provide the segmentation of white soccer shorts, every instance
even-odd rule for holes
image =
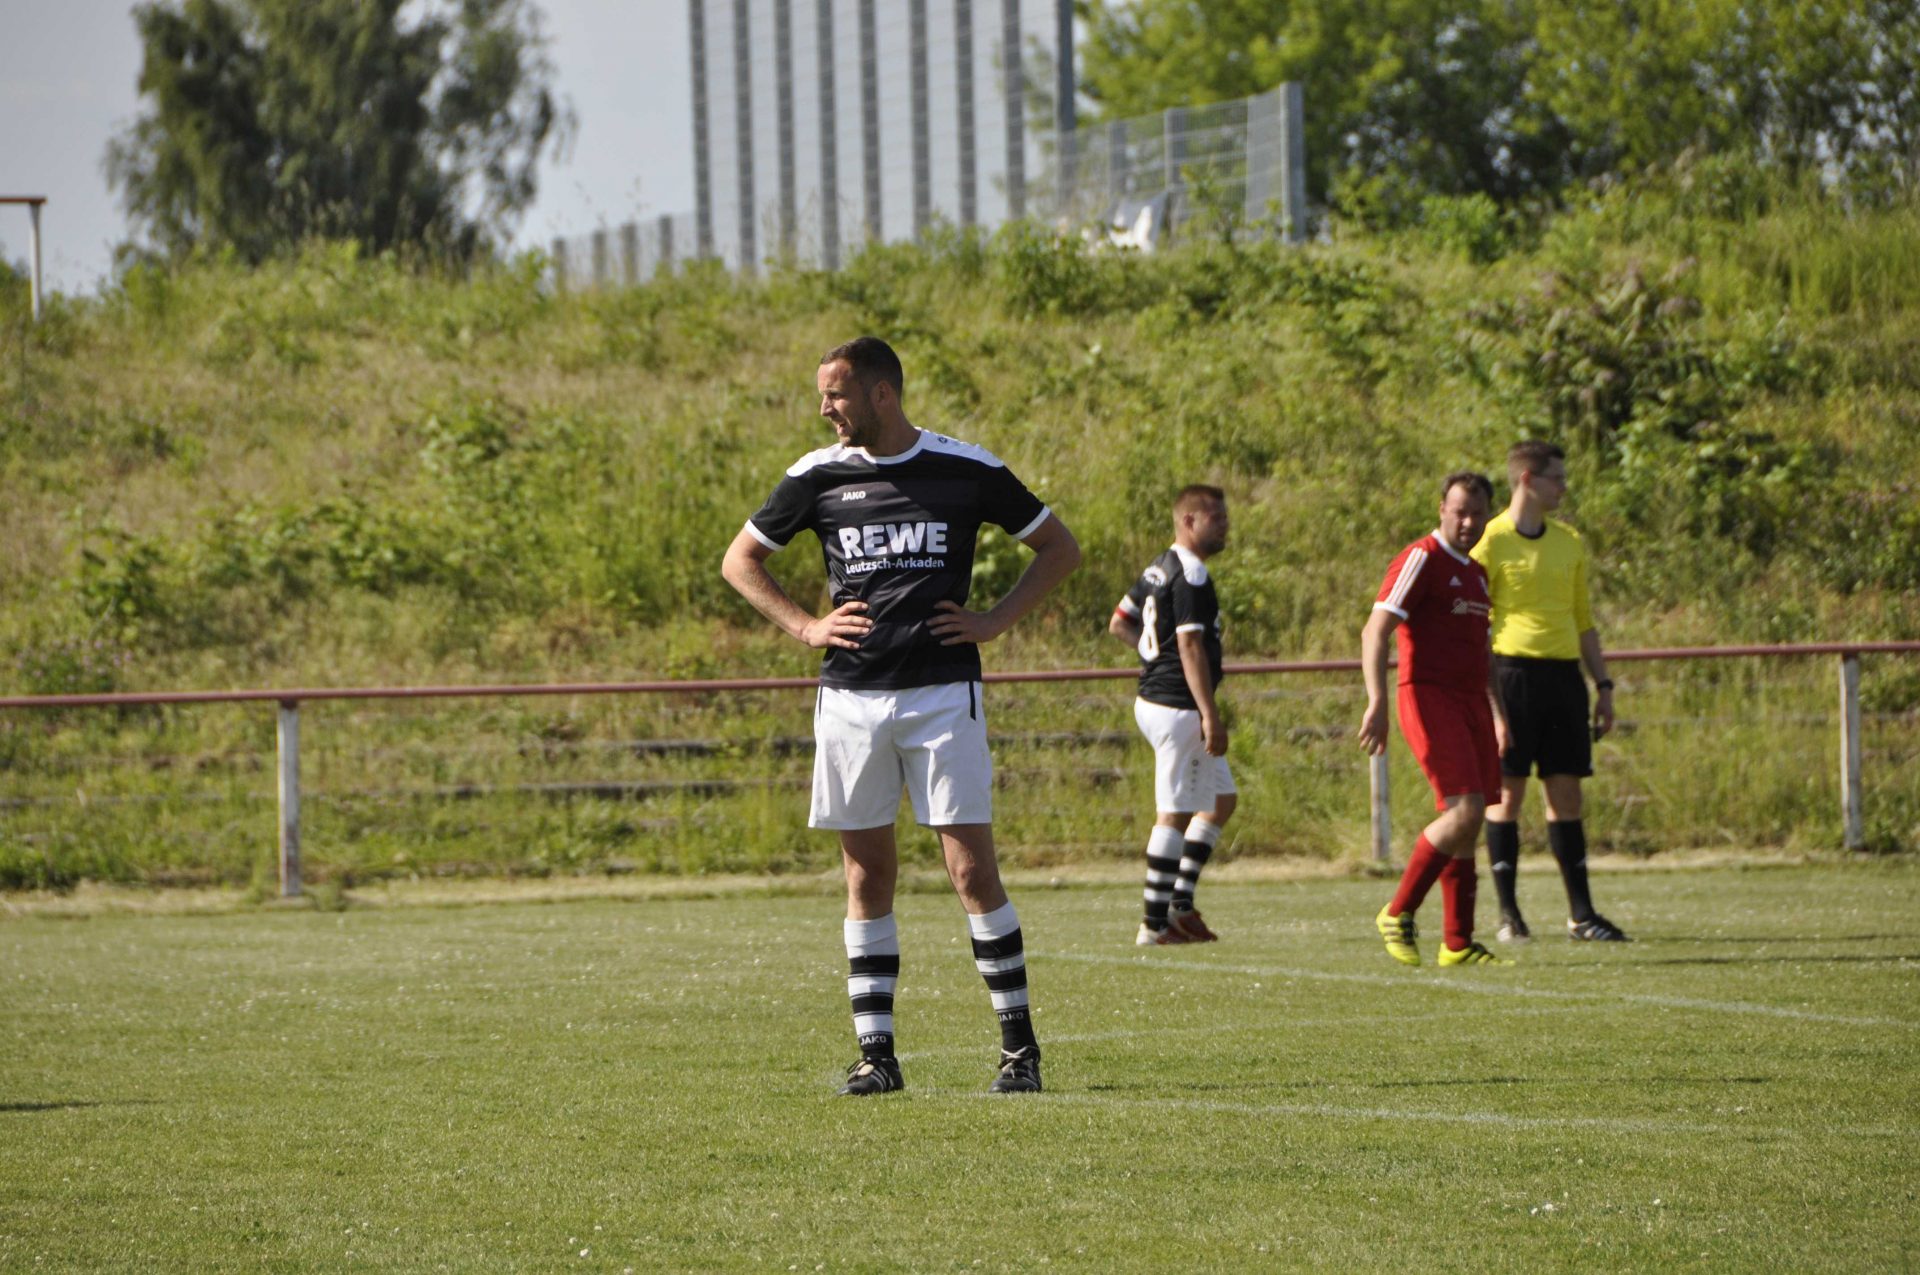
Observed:
[[[864,829],[892,825],[897,815],[902,787],[906,789],[917,823],[931,827],[992,822],[992,773],[980,683],[964,682],[891,690],[820,689],[815,716],[816,751],[809,825],[825,829]]]
[[[1207,753],[1198,710],[1169,707],[1136,698],[1135,715],[1139,729],[1155,750],[1155,800],[1158,813],[1200,813],[1213,811],[1217,796],[1238,792],[1225,757],[1214,757]]]

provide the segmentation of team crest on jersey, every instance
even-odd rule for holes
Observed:
[[[1167,583],[1167,575],[1162,568],[1156,564],[1148,566],[1143,574],[1148,583],[1156,588],[1163,586]]]

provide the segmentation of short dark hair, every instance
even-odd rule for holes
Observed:
[[[1173,511],[1176,517],[1204,505],[1219,504],[1224,505],[1226,498],[1224,491],[1220,487],[1203,484],[1191,484],[1179,490],[1173,503]]]
[[[1565,460],[1565,452],[1559,445],[1541,440],[1526,440],[1514,444],[1509,450],[1507,456],[1508,477],[1511,485],[1517,487],[1524,475],[1536,475],[1544,471],[1550,461],[1556,459]]]
[[[867,388],[877,381],[886,381],[894,390],[896,396],[904,396],[904,372],[898,356],[886,342],[874,336],[861,336],[831,348],[820,360],[821,366],[843,361],[848,363],[856,378]]]
[[[1447,475],[1443,482],[1441,495],[1443,502],[1454,487],[1463,485],[1483,496],[1490,506],[1493,502],[1494,492],[1491,480],[1484,474],[1470,470],[1460,470]]]

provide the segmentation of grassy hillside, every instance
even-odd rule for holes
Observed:
[[[1543,433],[1571,446],[1571,513],[1599,554],[1599,610],[1610,645],[1920,637],[1920,205],[1859,216],[1712,164],[1605,194],[1541,224],[1518,224],[1473,201],[1434,205],[1422,231],[1290,250],[1200,239],[1151,259],[1095,254],[1028,229],[872,250],[836,276],[780,270],[748,282],[704,271],[628,291],[553,297],[530,260],[469,280],[440,279],[324,245],[278,266],[140,269],[99,300],[60,300],[31,328],[18,280],[0,290],[0,545],[0,684],[13,691],[805,673],[813,658],[767,630],[717,577],[718,554],[793,457],[828,440],[810,386],[819,351],[862,330],[893,339],[907,364],[909,413],[917,423],[980,442],[1007,458],[1080,535],[1087,563],[1046,612],[990,654],[996,668],[1122,662],[1102,626],[1113,599],[1164,540],[1166,498],[1188,480],[1220,481],[1234,498],[1235,542],[1219,569],[1234,657],[1349,655],[1378,574],[1395,548],[1431,525],[1437,476],[1465,463],[1495,471],[1511,439]],[[258,722],[219,728],[199,717],[0,720],[0,764],[24,786],[60,756],[87,768],[116,753],[186,755],[204,758],[269,743]],[[580,737],[595,708],[493,707],[503,738]],[[1869,667],[1870,709],[1911,717],[1920,673],[1896,660]],[[1007,587],[1023,554],[996,534],[979,557],[982,594]],[[1342,852],[1352,838],[1289,825],[1251,847]],[[817,594],[822,570],[811,544],[774,562],[801,597]],[[1917,799],[1900,790],[1882,839],[1909,844]],[[1830,671],[1805,681],[1811,703],[1825,705]],[[1778,822],[1740,837],[1791,841]]]

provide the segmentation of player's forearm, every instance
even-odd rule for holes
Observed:
[[[1364,685],[1370,705],[1377,705],[1385,701],[1388,676],[1388,658],[1387,629],[1376,619],[1370,619],[1361,634],[1361,661]],[[1376,610],[1373,616],[1392,615],[1388,612]]]
[[[1063,524],[1045,543],[1036,547],[1034,558],[1012,588],[985,614],[992,623],[996,634],[1005,632],[1035,607],[1079,566],[1082,557],[1077,542]]]
[[[1196,632],[1177,632],[1176,640],[1184,677],[1189,691],[1203,718],[1217,718],[1218,712],[1214,696],[1213,679],[1202,636]]]
[[[722,577],[767,619],[796,640],[803,640],[804,629],[815,618],[791,599],[758,559],[735,548],[728,551],[722,563]]]
[[[1579,639],[1582,664],[1595,684],[1609,680],[1600,637],[1597,629],[1589,628],[1581,633]]]
[[[1124,612],[1116,611],[1110,620],[1109,631],[1113,636],[1129,647],[1137,647],[1142,633],[1142,628],[1139,622],[1126,615]]]

